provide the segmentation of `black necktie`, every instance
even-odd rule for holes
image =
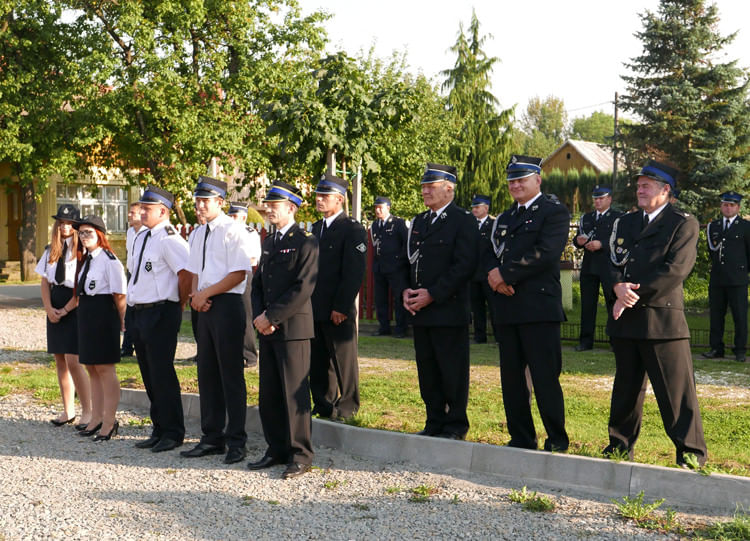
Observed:
[[[429,216],[427,224],[427,230],[429,230],[432,225],[434,221],[437,216],[437,214],[435,211],[431,211],[429,215]]]
[[[324,234],[327,229],[327,220],[324,219],[322,224],[320,236],[320,238],[321,240]]]
[[[281,240],[283,236],[281,232],[282,231],[277,231],[274,236],[273,243],[275,247]]]
[[[600,219],[601,217],[601,214],[597,213],[596,218],[595,222],[596,221],[597,223]]]
[[[728,229],[729,225],[729,220],[725,218],[723,231],[726,231]],[[57,277],[56,278],[57,280]]]
[[[63,246],[62,253],[60,257],[57,262],[55,273],[55,281],[59,286],[64,282],[65,278],[65,268],[66,256],[68,247],[67,242],[63,239]]]
[[[208,225],[206,223],[206,230],[204,238],[202,257],[202,265],[201,269],[202,271],[205,267],[206,248],[208,236],[209,236],[210,229]]]
[[[79,278],[78,285],[79,285],[77,293],[79,295],[85,295],[85,288],[86,278],[90,267],[90,263],[92,259],[91,253],[86,256],[86,260],[83,269]]]
[[[150,230],[146,233],[139,255],[138,264],[135,275],[133,281],[133,285],[137,284],[140,269],[145,248],[147,242],[151,234]]]
[[[520,205],[517,210],[517,215],[519,216],[523,214],[525,212],[526,208],[524,205]]]
[[[646,228],[649,223],[649,218],[648,214],[644,214],[642,228],[642,230]]]

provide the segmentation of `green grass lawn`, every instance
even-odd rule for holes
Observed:
[[[362,336],[360,340],[361,410],[351,424],[379,429],[414,432],[423,428],[425,412],[419,392],[412,340]],[[728,386],[699,385],[700,401],[711,466],[722,472],[750,476],[750,394],[750,365],[726,361],[695,361],[700,382],[710,376],[732,384]],[[565,347],[563,354],[563,372],[561,380],[565,396],[567,426],[571,441],[571,453],[596,457],[607,442],[607,423],[614,361],[612,354],[603,348],[579,353]],[[506,425],[499,379],[498,352],[496,345],[471,345],[472,358],[469,415],[471,426],[467,440],[495,444],[504,444],[509,440]],[[0,365],[0,395],[24,392],[50,404],[60,401],[53,362],[37,363],[11,363]],[[645,404],[643,428],[636,450],[636,461],[646,463],[668,465],[674,464],[674,447],[665,435],[654,397],[648,396]],[[117,365],[122,387],[143,387],[137,364],[132,358]],[[184,392],[198,392],[196,365],[178,363],[177,370]],[[254,369],[245,371],[249,404],[257,404],[258,372]],[[534,403],[533,410],[540,441],[544,438],[543,428]],[[44,358],[44,354],[33,353],[32,357]],[[188,321],[182,330],[190,333]],[[730,391],[739,392],[735,397]]]

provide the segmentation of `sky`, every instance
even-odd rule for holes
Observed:
[[[474,7],[480,22],[480,34],[492,34],[483,47],[486,54],[500,59],[493,72],[492,90],[504,109],[517,103],[516,114],[519,118],[531,97],[553,95],[564,100],[569,119],[588,115],[597,110],[613,114],[614,92],[624,93],[625,86],[620,76],[628,73],[623,63],[642,53],[642,44],[633,34],[643,28],[639,14],[657,9],[659,0],[570,0],[566,2],[549,0],[476,0],[472,2],[460,0],[299,0],[305,14],[320,8],[333,16],[325,24],[330,40],[329,51],[344,50],[353,55],[374,45],[377,56],[389,57],[393,51],[406,51],[410,71],[422,73],[441,83],[440,71],[452,67],[456,57],[449,49],[456,41],[460,22],[468,29]],[[738,31],[735,41],[726,50],[724,61],[737,60],[741,67],[750,68],[750,0],[714,0],[720,12],[719,31],[723,36]]]

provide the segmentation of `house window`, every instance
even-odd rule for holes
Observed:
[[[571,158],[571,153],[567,153],[566,155],[566,159],[570,160]]]
[[[125,186],[108,186],[73,184],[57,184],[57,205],[68,203],[78,207],[82,216],[91,215],[96,215],[101,217],[106,225],[108,233],[124,233],[127,229],[127,212],[128,208],[127,191]]]

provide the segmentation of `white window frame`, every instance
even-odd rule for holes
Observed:
[[[99,216],[104,220],[108,233],[123,233],[127,232],[128,192],[128,187],[124,185],[69,184],[59,183],[57,187],[57,205],[66,204],[74,204],[80,211],[82,217],[91,214]]]

